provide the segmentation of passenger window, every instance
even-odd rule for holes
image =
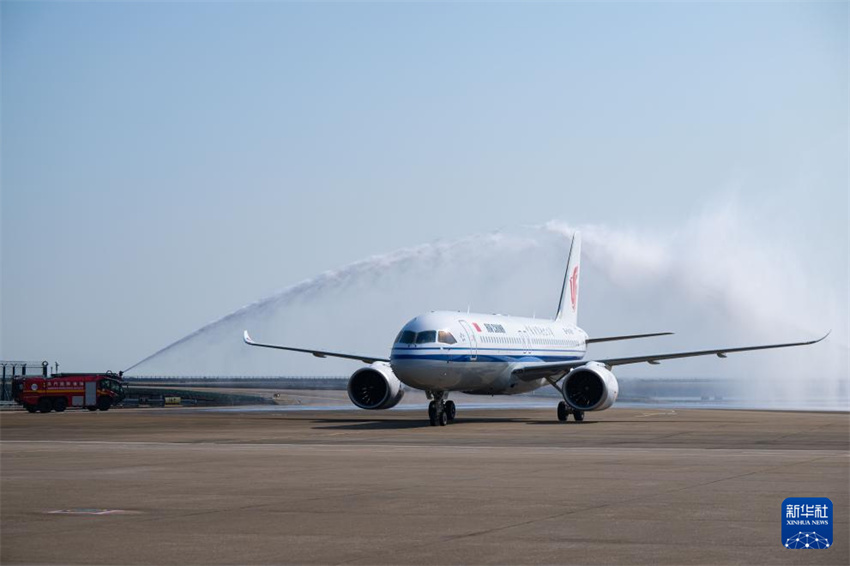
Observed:
[[[457,341],[451,333],[447,331],[438,331],[438,340],[440,343],[451,344],[455,344]]]
[[[415,344],[431,343],[436,342],[436,331],[426,331],[418,333],[416,337]]]
[[[414,332],[410,331],[402,331],[399,335],[397,342],[403,344],[409,344],[413,343],[416,336]]]

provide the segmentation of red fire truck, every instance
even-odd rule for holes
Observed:
[[[57,373],[48,378],[40,376],[25,376],[14,378],[12,385],[13,399],[32,413],[36,412],[47,413],[53,410],[61,413],[68,407],[84,407],[91,411],[99,410],[106,411],[124,398],[126,389],[121,376],[110,372],[104,374],[82,373]]]

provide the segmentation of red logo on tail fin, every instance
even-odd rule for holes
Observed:
[[[578,282],[578,275],[579,267],[575,266],[569,281],[570,286],[571,300],[572,309],[575,313],[577,306]]]

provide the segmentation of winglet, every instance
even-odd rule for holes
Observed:
[[[244,330],[243,337],[243,341],[247,344],[251,345],[254,343],[249,334],[247,330]]]

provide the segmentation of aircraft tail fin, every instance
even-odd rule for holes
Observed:
[[[559,304],[555,320],[577,325],[577,313],[579,293],[579,279],[581,248],[581,238],[580,233],[576,231],[573,236]]]

